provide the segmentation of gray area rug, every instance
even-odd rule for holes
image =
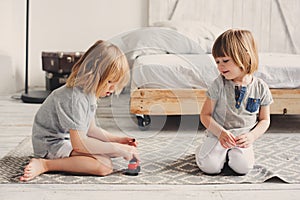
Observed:
[[[200,131],[195,134],[157,134],[142,138],[139,138],[139,151],[141,155],[141,173],[137,176],[127,176],[123,174],[123,170],[127,167],[127,162],[120,158],[113,160],[115,170],[113,174],[105,177],[72,175],[63,173],[50,173],[44,174],[27,183],[46,184],[98,184],[193,184],[212,184],[247,183],[262,183],[274,177],[276,177],[287,183],[300,183],[300,134],[266,134],[254,144],[256,157],[256,164],[253,170],[245,176],[237,176],[224,173],[219,175],[213,176],[203,174],[198,168],[195,161],[194,152],[196,147],[202,142],[203,136],[203,132]],[[29,161],[32,154],[32,148],[30,138],[25,138],[14,150],[0,160],[0,183],[18,183],[24,167]]]

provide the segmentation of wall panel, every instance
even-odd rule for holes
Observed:
[[[155,22],[159,21],[174,20],[194,20],[208,24],[214,25],[224,30],[231,28],[244,28],[252,31],[258,43],[259,51],[264,52],[300,53],[299,51],[300,47],[300,29],[297,21],[300,17],[300,1],[296,0],[259,0],[257,1],[251,0],[170,0],[149,0],[149,8],[156,8],[149,10],[149,25],[151,25]]]

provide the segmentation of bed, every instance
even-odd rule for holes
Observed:
[[[145,55],[136,59],[132,72],[131,113],[147,115],[171,115],[194,114],[199,114],[205,97],[205,92],[207,88],[218,75],[217,69],[211,54],[158,54],[156,55]],[[300,108],[299,104],[300,96],[300,81],[299,77],[300,71],[300,55],[292,54],[268,53],[259,53],[260,64],[259,69],[254,75],[265,80],[271,89],[274,98],[274,102],[271,106],[271,114],[300,114]]]
[[[246,0],[241,3],[226,2],[223,9],[232,11],[231,20],[227,21],[219,8],[220,1],[210,1],[206,4],[201,0],[180,1],[172,0],[150,0],[149,5],[149,27],[133,31],[122,38],[127,47],[128,56],[133,64],[130,101],[130,113],[137,115],[138,125],[144,131],[151,123],[150,115],[198,115],[206,97],[205,93],[207,88],[218,74],[215,63],[210,53],[213,42],[220,33],[231,27],[242,27],[251,30],[258,41],[259,47],[259,69],[254,75],[266,81],[270,88],[275,102],[271,106],[271,114],[300,114],[300,77],[300,56],[298,50],[299,38],[294,36],[300,33],[297,28],[291,29],[292,24],[287,19],[295,9],[290,10],[289,14],[285,11],[286,7],[282,7],[282,1],[271,0],[267,2],[254,3],[250,0]],[[252,9],[251,19],[246,19],[241,22],[234,22],[232,16],[238,17],[246,6],[258,6],[259,9]],[[279,23],[275,26],[269,27],[274,16],[281,16],[283,25]],[[259,17],[261,27],[254,26],[253,17]],[[218,8],[210,13],[202,14],[208,9],[203,7]],[[223,16],[220,20],[215,20],[216,16]],[[278,27],[283,30],[278,34]],[[278,10],[274,11],[275,6]]]

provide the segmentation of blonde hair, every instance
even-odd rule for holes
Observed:
[[[216,40],[214,44],[212,49],[212,53],[214,58],[221,57],[225,57],[227,56],[232,58],[236,65],[240,66],[242,70],[249,74],[253,74],[258,68],[258,53],[256,43],[251,32],[248,30],[229,29],[220,35]]]
[[[100,97],[101,93],[108,83],[109,82],[116,82],[115,89],[115,93],[119,94],[129,81],[130,76],[129,72],[129,68],[127,60],[123,52],[116,46],[106,41],[99,40],[87,50],[84,54],[73,67],[70,75],[66,82],[66,87],[78,87],[82,88],[85,93],[90,93],[95,94],[96,97]]]

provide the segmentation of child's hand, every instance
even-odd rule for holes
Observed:
[[[128,161],[132,160],[134,157],[137,161],[137,163],[140,163],[140,158],[136,147],[125,145],[123,145],[124,149],[123,150],[123,154],[124,152],[123,158]]]
[[[219,137],[219,141],[220,143],[225,149],[234,147],[235,145],[236,147],[236,141],[235,136],[231,133],[227,131],[222,131]]]
[[[136,138],[122,137],[124,138],[120,138],[119,143],[124,144],[126,144],[132,146],[137,147],[138,144],[136,140],[134,139]]]
[[[243,148],[248,148],[254,141],[254,135],[250,133],[245,133],[247,134],[242,134],[236,137],[236,143],[238,147]]]

